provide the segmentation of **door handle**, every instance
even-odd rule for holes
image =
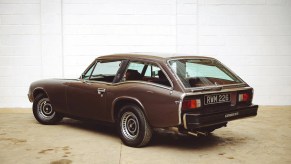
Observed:
[[[102,88],[98,88],[97,90],[98,94],[102,94],[105,93],[106,89]]]

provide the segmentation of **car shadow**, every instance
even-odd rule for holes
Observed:
[[[155,131],[151,141],[148,146],[151,147],[165,147],[169,148],[190,149],[206,149],[210,147],[222,146],[227,145],[238,145],[246,143],[249,138],[244,136],[241,134],[236,134],[228,131],[227,134],[221,133],[218,135],[214,133],[211,133],[207,136],[200,136],[198,137],[186,135],[179,135],[179,134]],[[74,119],[65,118],[60,124],[68,127],[81,129],[82,130],[86,130],[94,133],[103,135],[119,139],[119,135],[116,129],[113,125],[106,125],[98,123],[83,121],[74,120]]]
[[[220,145],[224,143],[224,138],[222,138],[213,134],[209,134],[208,136],[197,136],[199,137],[192,136],[186,135],[188,136],[175,134],[160,133],[156,133],[152,139],[150,146],[159,147],[172,147],[186,149],[201,149],[210,147],[214,147]]]
[[[113,137],[119,137],[118,133],[116,129],[113,125],[108,124],[103,124],[90,121],[81,121],[73,119],[68,118],[64,118],[59,124],[59,125],[63,125],[68,127],[81,129],[84,130],[85,130],[99,134],[101,134]]]

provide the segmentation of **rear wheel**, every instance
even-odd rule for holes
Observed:
[[[152,130],[147,121],[143,113],[139,107],[135,105],[127,105],[122,108],[121,109],[118,115],[118,120],[119,126],[118,128],[121,140],[122,140],[125,145],[133,147],[140,147],[144,146],[149,143],[150,140],[152,136]]]
[[[50,125],[51,124],[55,124],[61,121],[63,117],[63,116],[55,111],[54,112],[53,106],[50,101],[45,95],[41,94],[37,95],[33,103],[33,113],[36,120],[42,124]]]

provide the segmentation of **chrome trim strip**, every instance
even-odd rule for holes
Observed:
[[[88,84],[95,83],[100,83],[110,85],[114,83],[112,83],[101,81],[87,80],[82,79],[81,81]]]
[[[186,114],[183,115],[183,120],[184,128],[187,129],[188,129],[187,126],[186,118]]]
[[[164,89],[173,90],[171,87],[169,87],[155,83],[144,81],[138,81],[134,80],[132,81],[127,81],[115,83],[112,83],[112,87],[113,86],[129,83],[137,83],[146,84],[162,88]]]
[[[227,87],[236,86],[241,87],[239,86],[243,87],[247,86],[246,83],[239,83],[235,84],[222,85],[214,86],[210,86],[200,87],[196,87],[184,88],[187,89],[191,89],[192,92],[203,91],[209,89],[214,89],[218,87],[221,87],[223,90],[223,87]]]
[[[181,110],[182,112],[182,104],[183,100],[186,95],[186,93],[183,93],[180,97],[179,105],[178,110],[179,126],[180,124],[181,126],[182,121],[181,120],[182,114]]]
[[[229,92],[236,91],[240,91],[245,90],[252,89],[252,87],[245,87],[241,88],[237,88],[225,89],[218,91],[208,91],[198,92],[190,93],[186,93],[186,96],[197,95],[205,94],[218,93]]]

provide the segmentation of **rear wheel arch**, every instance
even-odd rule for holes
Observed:
[[[121,98],[117,98],[113,101],[112,116],[113,121],[116,122],[118,118],[118,116],[119,110],[126,105],[132,104],[137,106],[142,110],[141,113],[142,111],[147,118],[147,114],[144,107],[140,101],[138,99],[130,97],[119,97]]]

